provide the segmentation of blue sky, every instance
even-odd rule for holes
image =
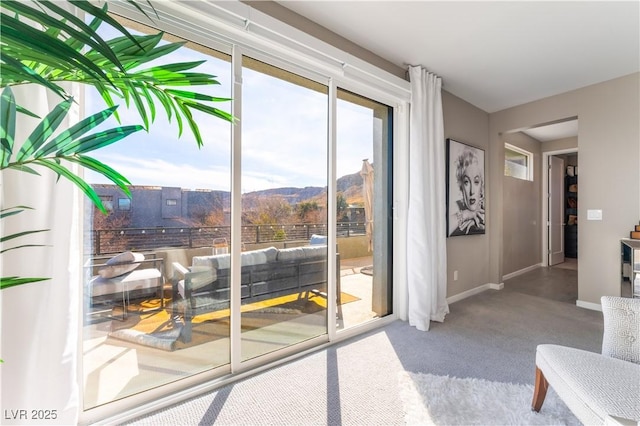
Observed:
[[[281,187],[325,186],[327,182],[327,95],[245,68],[243,73],[242,158],[242,192]],[[230,154],[231,124],[215,117],[194,111],[205,145],[199,150],[187,124],[180,139],[176,122],[169,123],[163,108],[158,105],[156,118],[149,133],[141,131],[115,144],[95,152],[94,157],[110,165],[124,175],[135,185],[173,186],[189,189],[205,189],[230,190]],[[371,110],[339,99],[338,104],[338,152],[337,177],[359,171],[364,157],[373,162],[372,146],[373,130]],[[207,59],[206,63],[194,70],[216,75],[220,85],[195,90],[221,97],[231,97],[231,74],[230,63],[184,47],[173,54],[170,61],[177,62]],[[98,94],[87,89],[86,114],[106,108]],[[123,100],[119,108],[123,124],[137,124],[141,122],[135,110],[128,113]],[[108,183],[106,179],[87,171],[86,178],[89,183]],[[226,111],[231,111],[231,101],[214,105]],[[119,123],[109,119],[107,127],[115,127]]]

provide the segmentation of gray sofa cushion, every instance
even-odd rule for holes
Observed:
[[[305,258],[305,253],[302,247],[294,247],[292,248],[282,249],[278,251],[277,256],[277,261],[291,261],[303,259]]]
[[[245,252],[241,253],[241,262],[242,266],[250,266],[272,262],[276,261],[277,257],[278,251],[275,247],[270,247],[264,249]]]
[[[321,235],[313,234],[310,239],[309,244],[312,245],[326,245],[327,243],[327,236]]]
[[[313,246],[305,246],[301,247],[305,254],[305,258],[308,259],[325,258],[327,255],[327,245],[315,245]]]
[[[283,249],[278,251],[277,260],[280,261],[308,260],[315,259],[319,259],[326,258],[327,254],[327,245],[315,245],[313,246],[306,246]]]
[[[276,261],[278,250],[274,247],[269,247],[264,249],[250,251],[241,253],[241,260],[242,266],[251,266]],[[214,269],[230,269],[230,254],[219,254],[221,255],[203,256],[193,256],[193,266],[208,266]]]

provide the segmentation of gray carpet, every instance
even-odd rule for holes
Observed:
[[[253,425],[289,425],[314,424],[387,425],[404,424],[402,405],[398,393],[398,374],[402,371],[484,379],[508,383],[532,384],[534,376],[535,346],[541,343],[557,343],[597,352],[601,349],[602,313],[577,307],[573,304],[527,294],[515,285],[525,277],[499,291],[488,291],[450,305],[451,312],[443,323],[433,323],[430,332],[420,332],[401,321],[302,358],[137,420],[131,424],[168,425],[197,425],[220,424]]]

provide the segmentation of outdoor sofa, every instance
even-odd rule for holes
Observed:
[[[270,247],[241,253],[241,302],[245,304],[297,293],[300,297],[308,298],[310,293],[326,297],[327,285],[327,245],[309,245],[308,246],[280,249]],[[184,328],[181,338],[187,343],[190,339],[192,318],[196,315],[228,308],[230,297],[230,253],[217,255],[193,256],[192,265],[188,268],[178,262],[173,262],[172,294],[174,307],[184,319]],[[337,273],[338,287],[340,290],[339,273]]]

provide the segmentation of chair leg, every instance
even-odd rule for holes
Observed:
[[[535,388],[532,403],[532,411],[539,412],[542,406],[545,399],[548,387],[548,383],[541,370],[536,366]]]

